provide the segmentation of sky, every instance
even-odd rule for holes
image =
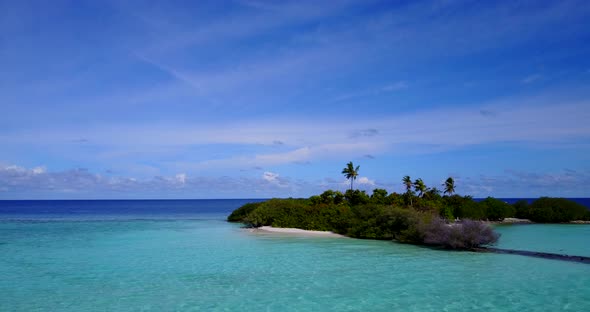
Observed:
[[[586,1],[239,1],[0,1],[0,199],[94,199],[307,197],[331,189],[343,191],[350,186],[341,172],[349,160],[361,167],[354,187],[370,192],[377,187],[392,192],[403,192],[402,177],[422,178],[428,186],[440,188],[446,177],[454,177],[458,194],[480,197],[534,197],[541,196],[590,197],[590,4]]]

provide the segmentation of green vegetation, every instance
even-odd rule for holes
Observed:
[[[590,211],[585,207],[570,200],[562,198],[557,198],[541,197],[529,205],[526,201],[520,201],[514,204],[515,212],[517,217],[529,219],[534,222],[545,223],[559,223],[568,222],[576,220],[590,220]]]
[[[351,182],[351,188],[344,193],[338,191],[328,190],[321,194],[305,199],[272,199],[261,203],[247,204],[234,211],[227,219],[232,222],[241,222],[251,227],[265,226],[299,228],[309,230],[331,231],[351,237],[367,239],[394,240],[405,243],[430,245],[454,249],[472,249],[482,245],[492,244],[498,240],[498,236],[489,225],[480,221],[499,221],[509,217],[527,218],[537,222],[568,222],[574,220],[590,220],[590,211],[584,207],[566,199],[542,197],[530,205],[525,201],[519,201],[512,205],[491,197],[478,202],[469,196],[460,196],[455,193],[455,181],[449,177],[444,184],[444,197],[437,188],[428,188],[421,178],[414,181],[407,175],[402,180],[406,192],[402,194],[394,193],[389,194],[385,189],[374,189],[371,196],[364,191],[352,189],[352,182],[358,175],[359,166],[355,167],[350,161],[342,172]]]
[[[473,248],[483,244],[494,243],[498,237],[485,223],[467,228],[463,224],[449,225],[440,217],[436,209],[431,207],[445,207],[446,198],[440,197],[432,199],[415,198],[419,210],[407,206],[405,196],[394,193],[389,194],[384,189],[375,189],[370,196],[363,191],[355,190],[347,190],[345,194],[330,190],[307,199],[272,199],[261,203],[247,204],[234,211],[227,219],[234,222],[242,222],[251,227],[269,226],[298,228],[308,230],[331,231],[351,237],[366,239],[393,240],[406,243],[432,245],[457,249]],[[453,214],[453,209],[446,209],[446,214]],[[469,233],[469,236],[461,237],[465,233]]]
[[[233,211],[231,215],[228,217],[228,221],[231,222],[242,222],[250,213],[261,205],[261,203],[248,203]]]
[[[477,204],[482,208],[483,216],[487,219],[491,221],[502,221],[504,218],[513,217],[515,216],[515,208],[511,205],[507,204],[507,203],[497,199],[491,197],[487,197],[487,198]]]

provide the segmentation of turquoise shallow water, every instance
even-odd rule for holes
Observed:
[[[225,214],[208,214],[201,219],[123,220],[106,220],[0,221],[0,311],[341,311],[590,311],[590,265],[516,256],[440,251],[389,242],[336,238],[315,238],[253,233],[223,221]],[[506,226],[498,229],[503,235],[500,247],[517,248],[529,246],[534,250],[553,251],[557,248],[588,254],[588,226]]]
[[[495,228],[502,235],[500,240],[498,246],[502,248],[545,252],[585,256],[590,256],[590,225],[584,224],[525,224],[521,225],[502,225]]]

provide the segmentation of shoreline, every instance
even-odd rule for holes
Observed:
[[[282,234],[287,234],[301,236],[326,237],[341,238],[346,238],[346,236],[332,232],[328,231],[324,231],[306,230],[295,228],[280,228],[269,226],[264,226],[256,228],[249,229],[250,232],[256,233],[275,234],[273,233]]]
[[[501,221],[482,221],[489,224],[505,225],[520,224],[534,224],[536,223],[528,219],[510,218],[505,218]]]
[[[500,221],[481,221],[488,224],[499,225],[509,225],[530,224],[562,224],[566,225],[567,224],[590,224],[590,221],[582,220],[576,220],[568,222],[558,223],[540,223],[534,222],[528,219],[510,218],[505,218],[504,220]]]

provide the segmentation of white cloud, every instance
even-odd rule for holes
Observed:
[[[279,174],[266,171],[268,172],[264,172],[262,176],[263,180],[267,182],[272,185],[277,186],[284,189],[288,188],[293,191],[297,188],[291,183],[290,179],[282,178]]]
[[[263,179],[269,182],[278,182],[277,179],[280,176],[276,173],[270,172],[264,172],[262,178],[263,176]]]
[[[361,185],[365,185],[374,186],[376,185],[374,180],[370,180],[369,178],[365,177],[360,177],[357,179],[357,183]]]
[[[35,174],[42,174],[46,172],[46,168],[44,167],[36,167],[32,169],[32,172]]]
[[[306,196],[310,193],[317,192],[314,185],[303,181],[292,181],[288,178],[279,177],[279,174],[267,171],[260,178],[217,176],[219,177],[192,176],[182,173],[171,176],[156,176],[143,179],[123,176],[107,177],[89,171],[85,169],[73,169],[62,171],[46,171],[42,174],[35,173],[35,168],[31,169],[12,165],[0,167],[0,198],[104,198],[196,198],[203,197],[234,198],[238,197],[249,198],[257,197]]]
[[[320,193],[328,188],[347,190],[351,181],[328,179],[315,182],[293,180],[288,177],[282,177],[278,173],[267,171],[257,178],[239,177],[224,177],[188,176],[182,173],[172,176],[157,176],[145,179],[140,179],[133,177],[105,177],[83,169],[73,169],[62,171],[46,171],[42,174],[35,174],[35,170],[13,165],[0,167],[0,198],[69,198],[160,198],[175,197],[194,198],[215,196],[220,198],[227,197],[236,198],[301,196],[305,197]],[[586,189],[590,182],[590,171],[565,170],[556,172],[540,173],[512,170],[496,175],[467,176],[456,179],[458,192],[478,197],[495,196],[499,197],[530,196],[554,196],[579,197],[586,193]],[[354,180],[354,187],[368,191],[376,187],[386,188],[390,191],[399,184],[378,183],[374,180],[364,176]]]
[[[205,124],[193,125],[179,124],[117,125],[106,124],[81,128],[69,128],[60,130],[44,129],[37,131],[0,134],[0,144],[8,148],[16,146],[39,147],[50,145],[54,148],[68,151],[87,154],[77,154],[81,162],[90,160],[112,162],[118,160],[135,163],[137,158],[146,155],[165,155],[170,161],[157,164],[159,168],[184,172],[201,169],[263,167],[296,163],[308,163],[320,160],[339,160],[369,155],[378,156],[383,153],[412,154],[418,149],[422,154],[447,150],[469,145],[488,144],[498,142],[515,142],[531,144],[548,144],[567,141],[574,142],[579,139],[590,137],[590,100],[575,101],[547,96],[522,98],[510,98],[474,107],[441,108],[370,119],[342,120],[315,118],[282,120],[240,121],[228,124]],[[208,150],[222,144],[249,146],[247,152],[227,153],[221,158]],[[71,135],[87,138],[94,149],[72,149]],[[202,152],[199,159],[191,158],[189,150],[198,146]],[[44,169],[38,167],[36,174],[44,173]],[[286,143],[277,146],[277,141]]]
[[[353,184],[356,189],[357,187],[366,191],[373,187],[377,185],[375,181],[375,180],[370,179],[367,177],[359,177],[353,181]],[[349,188],[351,183],[350,180],[346,179],[339,183],[338,182],[338,186],[343,187],[347,189]],[[323,184],[325,185],[329,185],[331,183],[327,183],[324,180]]]
[[[186,183],[187,175],[184,173],[179,173],[178,175],[177,173],[175,177],[176,179],[180,184],[184,184]]]
[[[20,173],[28,171],[24,168],[19,166],[13,165],[7,165],[9,166],[4,166],[4,168],[1,168],[8,172],[16,172]]]
[[[578,197],[583,197],[587,192],[587,187],[590,183],[590,171],[585,171],[565,170],[556,172],[538,173],[516,170],[507,170],[501,174],[493,175],[483,175],[472,177],[464,177],[457,185],[458,191],[478,197],[484,197],[492,195],[499,197],[526,197],[549,196]]]

